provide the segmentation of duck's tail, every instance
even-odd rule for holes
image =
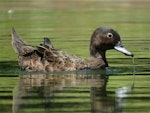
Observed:
[[[16,32],[14,28],[12,28],[12,46],[15,51],[18,55],[24,55],[30,53],[34,51],[34,48],[26,43],[23,39],[20,38],[20,37]]]

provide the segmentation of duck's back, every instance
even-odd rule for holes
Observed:
[[[45,71],[70,71],[80,69],[84,69],[85,67],[85,60],[84,60],[79,57],[73,55],[66,52],[55,49],[54,47],[50,45],[48,46],[42,45],[44,46],[39,46],[38,49],[39,52],[43,54],[43,61],[42,61],[45,68]],[[44,48],[44,52],[43,50]]]

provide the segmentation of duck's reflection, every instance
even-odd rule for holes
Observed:
[[[20,78],[18,87],[14,90],[13,107],[13,112],[16,113],[37,112],[50,113],[48,112],[56,113],[60,112],[67,113],[73,112],[100,113],[119,113],[118,108],[116,110],[115,98],[111,97],[112,96],[107,96],[106,85],[107,85],[108,77],[107,75],[97,74],[99,75],[78,75],[74,74],[66,75],[61,75],[41,74],[43,75],[37,74],[38,75],[34,74],[30,75],[20,75]]]

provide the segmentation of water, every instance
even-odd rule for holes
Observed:
[[[95,113],[118,113],[122,112],[124,106],[121,105],[126,105],[126,102],[124,102],[125,98],[127,98],[129,93],[132,93],[133,89],[133,85],[126,87],[125,86],[120,88],[116,89],[116,91],[111,91],[107,90],[107,83],[109,80],[109,76],[104,74],[95,74],[93,75],[87,74],[91,72],[85,72],[84,70],[83,74],[70,74],[60,75],[54,74],[56,75],[50,74],[38,74],[24,75],[20,75],[19,80],[18,86],[16,88],[14,92],[13,99],[13,112],[16,113],[23,113],[28,111],[37,112],[51,112],[55,113],[60,112],[66,113],[67,112],[71,112],[78,113],[76,112]],[[129,85],[130,85],[131,80],[129,79],[130,80]],[[126,84],[121,84],[124,85]]]
[[[9,81],[6,83],[1,82],[1,99],[0,97],[2,107],[1,108],[2,112],[25,113],[32,113],[37,112],[42,113],[40,112],[46,113],[50,112],[54,113],[63,112],[61,113],[71,112],[78,113],[76,112],[93,113],[119,113],[134,112],[149,113],[149,95],[150,91],[149,88],[149,84],[150,76],[143,76],[135,75],[135,70],[131,67],[124,69],[114,68],[110,68],[107,70],[87,70],[70,72],[56,73],[33,73],[23,72],[16,69],[16,74],[11,75],[7,74],[7,76],[1,74],[1,81]],[[129,70],[125,73],[124,73],[126,69]]]
[[[122,1],[114,0],[85,0],[81,1],[77,0],[27,0],[29,1],[21,0],[0,0],[0,11],[1,9],[0,18],[0,112],[3,113],[50,113],[48,112],[55,113],[61,112],[62,113],[72,112],[76,113],[80,112],[85,113],[150,113],[150,108],[149,102],[150,96],[150,89],[149,85],[150,77],[150,51],[149,47],[150,41],[149,16],[149,0],[144,0],[140,1],[134,0],[129,1],[121,0]],[[14,26],[19,35],[30,44],[35,46],[42,42],[45,36],[50,37],[53,45],[57,48],[82,57],[87,59],[89,55],[89,40],[93,30],[100,26],[107,26],[115,29],[120,33],[123,44],[127,49],[134,53],[134,57],[132,58],[123,55],[117,51],[111,50],[107,52],[107,59],[110,66],[107,70],[87,70],[70,72],[48,73],[29,73],[20,71],[17,60],[17,56],[11,46],[11,28]]]

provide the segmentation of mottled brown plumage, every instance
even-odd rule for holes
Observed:
[[[22,39],[20,37],[16,32],[15,29],[12,29],[12,45],[19,57],[18,60],[20,67],[23,70],[32,71],[45,72],[64,71],[80,70],[85,69],[97,69],[101,68],[108,67],[108,64],[106,60],[105,54],[106,50],[113,49],[115,49],[129,56],[133,56],[133,54],[128,51],[122,46],[119,34],[114,30],[106,27],[100,27],[102,28],[97,28],[93,33],[91,37],[90,46],[90,58],[87,60],[81,58],[76,56],[57,49],[52,45],[49,39],[45,37],[44,39],[44,43],[39,45],[35,49],[33,46],[29,45]]]

